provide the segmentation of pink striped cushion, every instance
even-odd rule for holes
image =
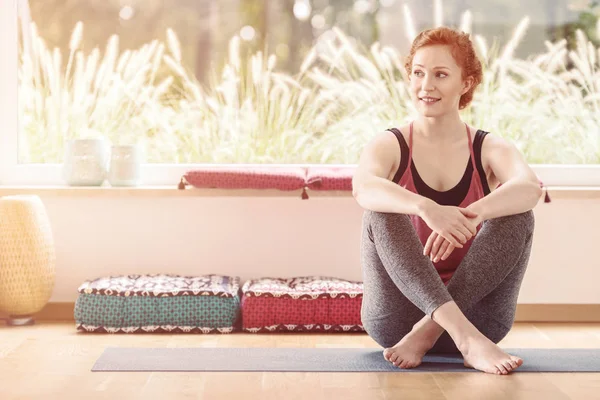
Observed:
[[[307,174],[307,187],[312,190],[329,191],[329,190],[342,191],[352,191],[352,180],[356,167],[309,167]]]
[[[184,175],[184,179],[191,185],[197,188],[252,189],[276,189],[288,191],[298,190],[304,188],[305,184],[306,169],[299,167],[250,166],[236,167],[228,166],[224,167],[212,166],[189,171]]]

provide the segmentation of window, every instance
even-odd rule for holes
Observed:
[[[414,112],[405,87],[402,60],[416,31],[443,24],[471,31],[487,75],[471,106],[462,116],[471,124],[504,136],[515,143],[547,184],[600,184],[600,53],[600,6],[597,1],[560,0],[537,2],[510,0],[193,0],[0,0],[0,48],[6,62],[0,65],[0,120],[0,183],[61,183],[60,172],[67,140],[98,135],[115,144],[139,143],[146,150],[145,183],[173,185],[192,164],[355,164],[365,143],[377,132],[410,119]]]

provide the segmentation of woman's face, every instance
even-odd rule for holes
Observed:
[[[470,86],[470,79],[462,80],[462,69],[457,64],[447,45],[432,45],[421,48],[415,53],[412,63],[412,72],[410,78],[411,97],[415,103],[420,114],[426,117],[437,117],[458,110],[459,103],[461,95],[467,92]]]

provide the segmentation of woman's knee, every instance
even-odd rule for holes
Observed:
[[[412,227],[411,221],[408,215],[404,214],[395,213],[379,212],[370,210],[366,210],[363,217],[364,228],[368,231],[371,238],[378,236],[378,233],[389,235],[396,235],[402,233],[409,232]]]
[[[529,234],[533,233],[535,226],[535,221],[534,212],[531,210],[521,213],[494,218],[485,222],[494,227],[498,227],[512,233],[518,231],[523,231]]]
[[[405,214],[394,213],[388,212],[381,212],[369,210],[366,210],[364,214],[365,218],[373,225],[380,225],[392,222],[397,223],[411,223],[409,216]]]
[[[525,212],[517,214],[513,216],[521,226],[523,226],[527,227],[528,231],[533,232],[533,231],[535,227],[535,218],[533,210],[530,210]]]

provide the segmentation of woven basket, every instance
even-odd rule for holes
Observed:
[[[24,195],[22,196],[8,196],[0,198],[0,310],[7,312],[10,318],[8,323],[13,325],[29,323],[33,322],[32,315],[41,310],[51,297],[55,281],[55,253],[54,242],[49,219],[44,205],[38,196]]]

